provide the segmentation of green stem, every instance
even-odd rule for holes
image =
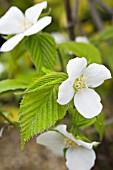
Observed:
[[[0,111],[0,114],[4,119],[5,120],[11,125],[15,126],[15,124],[11,121]]]
[[[64,65],[62,57],[59,49],[57,49],[58,54],[61,66],[61,71],[64,71]]]

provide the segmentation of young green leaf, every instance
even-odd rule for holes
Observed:
[[[87,119],[80,114],[76,109],[70,109],[69,111],[72,115],[72,119],[73,125],[75,128],[80,127],[86,127],[91,125],[95,123],[94,122],[96,121],[96,118],[95,117],[90,119]]]
[[[42,67],[44,67],[48,69],[53,70],[54,68],[57,54],[56,51],[56,46],[55,42],[53,38],[50,34],[44,33],[39,33],[41,34],[37,34],[29,37],[26,42],[26,47],[31,57],[32,62],[33,62],[36,67],[38,72],[40,73],[42,71]]]
[[[24,95],[20,108],[19,119],[22,137],[22,147],[23,147],[26,141],[30,139],[33,135],[38,135],[36,134],[40,133],[49,128],[56,123],[56,121],[64,117],[65,114],[67,109],[67,105],[63,106],[62,106],[57,103],[58,91],[58,87],[67,77],[67,75],[63,73],[52,73],[39,78],[38,78],[29,86]]]
[[[34,80],[28,87],[25,92],[25,93],[34,92],[38,90],[45,89],[49,87],[55,87],[53,86],[61,84],[64,80],[66,80],[68,76],[66,75],[68,74],[62,73],[61,73],[54,72],[50,73],[42,77],[34,79]]]
[[[15,79],[10,80],[12,79],[8,79],[6,80],[0,81],[0,93],[6,92],[9,91],[23,90],[25,90],[27,87],[27,83],[19,80],[13,80]]]
[[[104,133],[104,117],[103,113],[100,113],[97,117],[97,118],[94,125],[96,129],[100,136],[100,140],[102,140]]]
[[[91,63],[95,63],[93,62],[100,63],[101,63],[101,57],[100,53],[96,47],[95,47],[91,44],[80,43],[69,41],[70,42],[65,42],[58,45],[58,48],[61,49],[62,49],[68,52],[71,52],[75,55],[79,57],[84,57]]]

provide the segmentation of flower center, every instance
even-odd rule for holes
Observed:
[[[73,87],[75,90],[76,91],[82,90],[83,88],[87,88],[88,87],[86,83],[86,79],[83,75],[81,76],[75,80],[74,85],[73,83]]]
[[[67,149],[68,148],[74,148],[79,146],[75,143],[75,142],[68,138],[66,138],[64,139],[64,143]]]
[[[21,25],[21,28],[22,32],[26,31],[28,29],[32,26],[32,22],[30,21],[29,21],[25,16],[24,21]]]

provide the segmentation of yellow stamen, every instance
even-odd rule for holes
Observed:
[[[23,23],[21,24],[21,28],[22,32],[26,31],[28,29],[32,26],[32,23],[26,18],[25,18]]]
[[[65,138],[64,143],[67,149],[68,148],[74,148],[79,146],[75,143],[75,142],[68,138]]]
[[[74,85],[73,83],[73,87],[75,90],[76,91],[82,90],[83,88],[87,88],[88,87],[86,83],[86,79],[83,75],[81,76],[75,80]]]

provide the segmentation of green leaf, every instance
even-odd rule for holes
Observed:
[[[55,87],[53,86],[61,84],[64,80],[66,80],[68,78],[67,74],[63,73],[52,72],[52,73],[46,75],[42,77],[34,79],[34,82],[33,80],[32,85],[31,83],[27,89],[26,89],[25,93],[34,92],[38,90],[45,89],[48,87]]]
[[[84,133],[78,131],[75,129],[73,129],[73,135],[76,139],[81,140],[87,142],[91,143],[89,142],[92,142],[84,135],[86,134],[82,134]]]
[[[14,62],[18,60],[19,58],[23,56],[26,51],[25,44],[25,39],[23,39],[14,49],[9,52],[10,56]]]
[[[113,57],[113,41],[110,45],[109,43],[108,50],[108,55],[106,61],[107,59],[107,63],[111,71],[113,72],[113,63],[112,65]],[[106,49],[106,51],[107,51],[107,50]]]
[[[19,115],[19,119],[22,137],[22,147],[23,147],[26,141],[30,139],[33,135],[38,135],[36,134],[40,133],[49,128],[56,123],[56,121],[64,117],[65,114],[67,109],[67,105],[63,106],[62,106],[57,103],[58,93],[58,87],[66,78],[67,80],[67,75],[63,73],[52,73],[39,78],[38,78],[30,85],[26,91],[26,94],[25,94],[21,103]]]
[[[97,118],[94,125],[96,129],[100,136],[100,140],[102,140],[104,133],[104,117],[103,113],[100,113],[97,117]]]
[[[99,33],[97,40],[98,41],[105,41],[113,38],[113,26],[109,26],[111,27],[108,27]]]
[[[9,91],[23,90],[25,90],[27,87],[27,83],[19,80],[13,80],[15,79],[10,80],[12,79],[8,79],[6,80],[0,81],[0,93],[6,92]]]
[[[32,62],[33,62],[36,67],[38,72],[40,73],[42,69],[42,67],[44,67],[51,70],[54,70],[55,63],[57,54],[56,51],[56,46],[55,42],[53,38],[50,34],[44,33],[39,33],[41,34],[37,34],[29,37],[26,42],[26,46],[29,53],[31,57]]]
[[[74,128],[77,127],[75,128],[80,127],[86,127],[91,125],[94,124],[95,120],[96,122],[96,118],[95,117],[90,119],[87,119],[80,114],[76,109],[70,109],[69,111],[72,115],[72,120]]]
[[[100,53],[96,47],[95,47],[91,44],[80,43],[69,41],[70,42],[65,42],[58,45],[58,48],[61,49],[62,49],[68,52],[71,52],[75,55],[79,57],[85,57],[88,61],[88,62],[92,63],[96,62],[97,63],[101,63],[101,57]]]

